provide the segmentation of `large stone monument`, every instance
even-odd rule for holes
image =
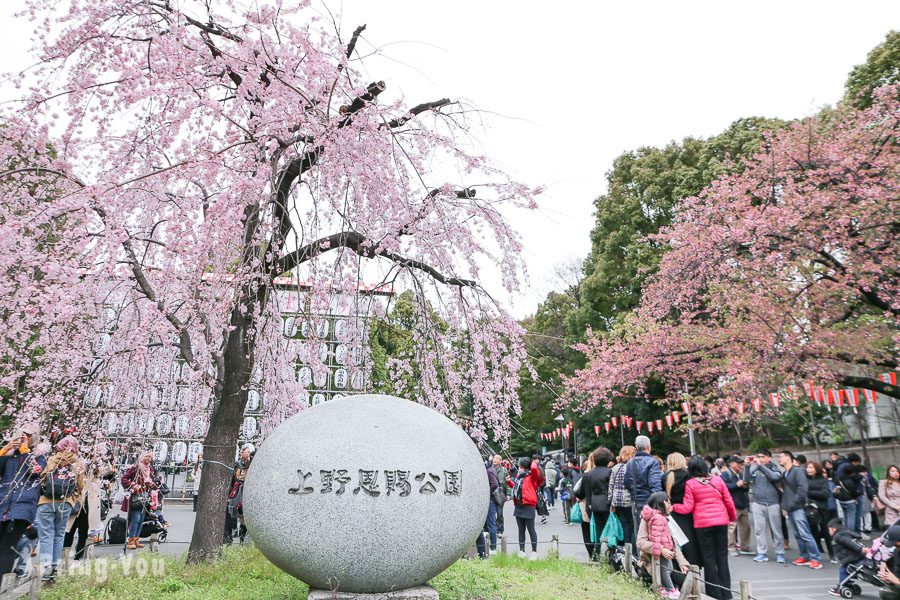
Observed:
[[[435,591],[422,585],[456,561],[481,531],[488,510],[489,492],[484,463],[474,443],[462,429],[434,410],[410,401],[384,395],[362,395],[333,400],[295,415],[272,431],[258,449],[244,488],[244,512],[249,534],[265,556],[277,566],[316,589],[328,591],[327,598],[369,594],[395,592],[395,598],[437,598]]]

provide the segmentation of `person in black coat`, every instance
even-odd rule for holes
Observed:
[[[610,477],[612,472],[610,466],[615,460],[611,451],[604,447],[600,447],[592,453],[591,458],[594,467],[583,475],[581,485],[576,494],[577,499],[585,501],[586,513],[581,524],[583,539],[590,560],[599,561],[599,557],[601,544],[599,539],[609,517],[610,503],[608,494]],[[597,537],[596,543],[591,541],[591,523],[592,517],[595,522]]]
[[[680,504],[684,503],[685,485],[691,477],[687,470],[685,457],[679,453],[672,453],[667,458],[667,465],[668,471],[662,475],[662,489],[667,493],[672,504]],[[682,552],[690,564],[698,566],[702,564],[692,515],[673,512],[670,514],[690,541],[682,547]]]
[[[834,549],[828,523],[837,516],[836,510],[829,509],[829,500],[832,494],[830,485],[823,468],[817,461],[806,462],[805,468],[808,481],[808,489],[807,494],[809,501],[815,504],[819,514],[819,519],[817,523],[810,522],[811,532],[820,552],[823,552],[821,540],[824,540],[830,562],[836,562]]]
[[[861,561],[865,558],[865,548],[861,541],[861,534],[843,526],[842,519],[836,518],[828,522],[827,526],[832,537],[836,557],[840,564],[838,585],[828,591],[831,595],[840,596],[840,582],[847,578],[848,567]]]

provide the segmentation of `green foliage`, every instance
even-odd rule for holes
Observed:
[[[753,438],[747,446],[747,451],[750,453],[755,453],[761,450],[770,450],[776,446],[774,441],[762,435]]]
[[[883,42],[877,46],[868,54],[866,62],[855,66],[851,71],[845,84],[844,102],[859,109],[868,108],[872,103],[872,92],[880,86],[900,82],[900,31],[890,31]]]
[[[81,574],[61,577],[56,584],[41,593],[41,600],[101,600],[127,598],[165,598],[175,600],[204,600],[209,598],[243,600],[249,598],[261,600],[306,600],[308,591],[307,586],[274,566],[254,546],[225,547],[223,558],[214,564],[188,566],[183,559],[170,556],[139,554],[138,559],[159,560],[164,562],[163,574],[138,577],[134,570],[128,575],[124,574],[122,561],[107,559],[108,570],[103,577]],[[585,565],[568,560],[549,560],[529,561],[510,556],[498,555],[487,561],[475,560],[460,560],[430,582],[443,600],[543,600],[547,598],[574,600],[590,597],[596,600],[617,600],[623,598],[638,600],[651,600],[653,596],[635,582],[602,568]]]
[[[372,363],[371,381],[374,393],[383,393],[409,397],[408,391],[417,389],[420,370],[416,360],[416,342],[413,336],[413,332],[421,320],[416,314],[416,300],[412,291],[406,291],[394,298],[387,316],[372,322],[369,341]],[[405,360],[411,361],[413,369],[412,374],[404,375],[399,383],[392,380],[390,370],[390,359]],[[442,332],[446,331],[447,325],[428,305],[432,320]]]
[[[617,158],[607,175],[608,191],[595,200],[596,222],[591,233],[592,250],[584,265],[584,279],[581,285],[580,309],[569,326],[572,331],[583,331],[587,327],[610,331],[620,317],[638,306],[643,284],[656,269],[664,249],[646,238],[671,222],[680,200],[698,194],[715,179],[726,172],[741,169],[740,159],[756,152],[766,132],[787,125],[781,120],[754,117],[737,120],[722,133],[707,140],[688,138],[679,143],[673,142],[663,148],[646,147],[624,153]]]

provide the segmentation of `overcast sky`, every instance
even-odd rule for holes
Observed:
[[[713,136],[737,118],[752,116],[791,118],[807,116],[840,98],[846,75],[893,28],[900,28],[900,2],[721,2],[516,2],[456,0],[452,2],[346,0],[325,3],[341,19],[345,36],[360,24],[368,24],[359,52],[382,51],[364,62],[373,80],[385,80],[392,94],[402,94],[411,104],[443,97],[468,99],[487,112],[488,127],[478,134],[483,152],[525,182],[548,187],[536,214],[510,213],[509,218],[524,238],[531,284],[524,295],[510,301],[516,316],[528,315],[551,288],[548,278],[555,265],[583,258],[588,252],[594,198],[605,190],[605,175],[615,157],[626,150],[693,136]],[[0,9],[0,72],[27,65],[28,30],[10,17],[22,0],[3,0]]]

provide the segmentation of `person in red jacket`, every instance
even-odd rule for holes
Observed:
[[[732,600],[732,594],[730,590],[731,580],[728,562],[728,524],[736,520],[736,511],[732,497],[722,479],[718,476],[710,477],[708,464],[703,457],[693,456],[688,463],[688,473],[692,478],[686,483],[683,503],[674,505],[673,510],[682,514],[692,514],[705,578],[707,584],[706,595],[719,600]]]
[[[521,458],[519,462],[519,469],[514,479],[508,481],[508,485],[513,488],[514,514],[518,528],[519,556],[525,558],[525,532],[527,528],[532,547],[531,560],[537,559],[537,535],[535,527],[535,522],[537,502],[537,491],[544,482],[537,461],[532,461],[527,458]]]

